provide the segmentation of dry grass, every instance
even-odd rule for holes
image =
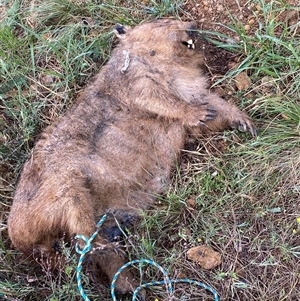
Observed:
[[[181,164],[181,170],[174,173],[172,189],[165,195],[161,197],[156,210],[146,212],[141,230],[128,235],[125,239],[130,258],[151,258],[168,269],[171,278],[187,277],[197,279],[215,288],[222,300],[246,300],[291,301],[298,300],[300,295],[300,274],[298,269],[300,253],[300,163],[299,42],[295,26],[290,27],[283,21],[277,22],[275,17],[287,8],[285,2],[257,1],[262,7],[259,17],[262,26],[251,37],[237,24],[231,30],[240,37],[240,43],[232,47],[242,56],[239,67],[226,75],[218,85],[222,85],[224,89],[235,90],[233,78],[240,72],[246,71],[252,80],[252,84],[247,91],[237,92],[233,95],[257,122],[260,130],[258,138],[249,140],[248,136],[229,132],[211,137],[205,137],[195,149],[184,152]],[[180,10],[181,1],[97,1],[89,2],[48,0],[41,3],[37,1],[13,1],[0,28],[0,172],[0,298],[7,300],[80,300],[75,281],[76,256],[69,254],[70,263],[65,269],[54,274],[31,265],[11,246],[7,236],[6,219],[20,169],[27,157],[39,132],[71,105],[79,91],[108,57],[112,44],[111,27],[116,23],[137,24],[142,20],[171,15],[178,16],[187,13]],[[203,242],[222,254],[222,264],[209,272],[186,259],[186,250]],[[174,288],[177,300],[212,300],[212,296],[204,290],[179,284]],[[85,280],[90,299],[110,300],[108,288],[100,284],[94,285]],[[143,282],[162,278],[154,268],[144,267]],[[149,300],[162,300],[167,298],[163,289],[157,287],[149,292]]]

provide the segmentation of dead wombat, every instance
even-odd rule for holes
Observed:
[[[76,234],[82,234],[88,237],[94,232],[96,223],[103,214],[109,212],[110,219],[102,232],[94,242],[95,249],[88,259],[96,266],[111,280],[115,272],[126,261],[117,249],[113,241],[119,230],[114,219],[127,228],[137,220],[140,211],[153,203],[155,196],[165,191],[169,184],[170,172],[187,138],[189,131],[196,129],[200,132],[221,131],[228,128],[237,128],[255,134],[255,127],[246,114],[216,95],[208,92],[202,70],[204,65],[202,51],[197,46],[198,37],[193,23],[162,19],[140,25],[134,28],[118,25],[115,31],[120,40],[109,61],[95,77],[92,83],[86,88],[72,108],[54,124],[50,126],[42,133],[33,150],[31,158],[25,163],[15,194],[8,221],[9,235],[15,247],[29,255],[33,253],[35,258],[55,265],[55,258],[59,252],[61,239],[71,240]],[[128,272],[124,272],[117,282],[116,289],[122,293],[134,290],[137,284]]]

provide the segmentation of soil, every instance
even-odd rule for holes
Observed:
[[[261,12],[261,5],[257,3],[259,1],[239,0],[189,0],[184,4],[183,9],[189,12],[191,17],[197,22],[200,29],[203,30],[216,31],[231,36],[232,38],[236,38],[228,28],[233,22],[239,22],[243,25],[246,32],[250,34],[254,32],[258,25],[257,18],[262,17]],[[294,24],[299,20],[299,9],[296,9],[299,5],[298,0],[285,0],[286,3],[294,6],[296,10],[287,10],[284,14],[278,15],[278,19],[282,21],[286,20]],[[266,2],[272,2],[267,0]]]
[[[250,35],[255,33],[256,28],[259,26],[259,21],[263,18],[261,5],[257,1],[239,0],[189,0],[183,5],[183,10],[189,12],[183,18],[183,20],[188,20],[193,19],[197,24],[197,28],[203,31],[211,31],[218,32],[229,37],[227,38],[223,38],[225,43],[233,43],[237,42],[239,38],[230,28],[231,25],[237,22],[243,27],[246,33]],[[215,47],[209,44],[204,47],[204,52],[208,69],[212,79],[226,73],[231,68],[236,65],[236,58],[233,54]],[[278,21],[287,22],[290,26],[299,22],[300,16],[297,0],[287,0],[286,3],[295,7],[295,9],[287,10],[283,13],[277,16]],[[298,30],[300,32],[300,25]],[[245,88],[249,87],[247,84]],[[277,29],[279,32],[280,28]]]

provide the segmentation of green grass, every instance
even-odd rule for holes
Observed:
[[[172,278],[192,277],[215,288],[223,300],[297,300],[300,293],[299,257],[300,213],[300,118],[299,85],[300,81],[299,56],[300,39],[295,26],[289,27],[284,18],[276,19],[290,8],[284,1],[257,1],[262,8],[256,15],[258,27],[250,34],[232,17],[232,26],[227,24],[233,36],[239,36],[237,44],[223,44],[227,37],[221,34],[205,34],[220,47],[236,53],[240,58],[238,67],[225,75],[215,86],[229,87],[231,91],[235,90],[234,79],[239,72],[246,72],[253,82],[248,90],[235,92],[234,99],[253,117],[259,128],[259,136],[255,139],[249,139],[248,135],[232,132],[202,138],[196,150],[184,152],[180,168],[174,175],[172,189],[165,195],[160,197],[156,210],[146,211],[142,225],[143,231],[130,233],[125,241],[131,258],[151,258],[166,268]],[[29,265],[19,252],[12,248],[7,236],[6,218],[22,163],[27,159],[37,137],[43,128],[52,122],[67,109],[98,68],[105,63],[113,46],[112,28],[115,23],[134,25],[143,20],[166,16],[178,17],[183,14],[182,1],[90,1],[86,2],[49,0],[40,2],[13,1],[0,28],[0,244],[0,293],[8,300],[80,300],[75,278],[76,257],[69,255],[70,263],[64,270],[54,274]],[[211,271],[205,270],[186,259],[186,252],[190,247],[205,243],[222,254],[222,264]],[[177,285],[175,290],[176,296],[182,300],[197,300],[206,299],[211,295],[203,290]],[[95,286],[86,279],[84,286],[92,300],[100,295],[102,300],[110,300],[108,288],[100,284]],[[158,280],[163,277],[152,267],[143,267],[143,281]],[[149,294],[149,300],[163,300],[165,293],[162,288],[155,288]]]

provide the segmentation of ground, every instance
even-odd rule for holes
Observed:
[[[181,160],[181,172],[174,172],[172,189],[160,199],[155,210],[147,212],[139,230],[126,237],[126,247],[131,259],[140,258],[152,258],[167,269],[171,278],[187,277],[201,281],[215,289],[222,300],[299,301],[300,291],[299,258],[300,254],[300,152],[299,51],[299,1],[246,0],[168,1],[85,1],[49,0],[44,3],[37,1],[0,1],[0,63],[0,172],[0,300],[80,300],[75,278],[77,258],[65,250],[70,257],[70,265],[65,269],[55,274],[40,269],[27,262],[19,252],[12,247],[7,236],[6,220],[20,170],[41,130],[51,123],[71,105],[79,92],[106,59],[113,45],[111,35],[107,34],[115,23],[136,24],[146,19],[168,16],[197,21],[201,33],[213,40],[204,45],[208,76],[213,89],[229,101],[235,102],[252,116],[259,128],[257,139],[233,131],[205,138],[197,145],[187,145]],[[188,258],[188,250],[204,244],[221,256],[221,263],[209,271]],[[175,288],[174,300],[213,300],[213,295],[202,289],[179,284]],[[84,286],[91,299],[110,300],[108,287],[91,283],[85,279]],[[148,300],[168,300],[163,289],[157,287],[148,294]],[[142,281],[160,280],[161,276],[155,269],[145,268]]]

